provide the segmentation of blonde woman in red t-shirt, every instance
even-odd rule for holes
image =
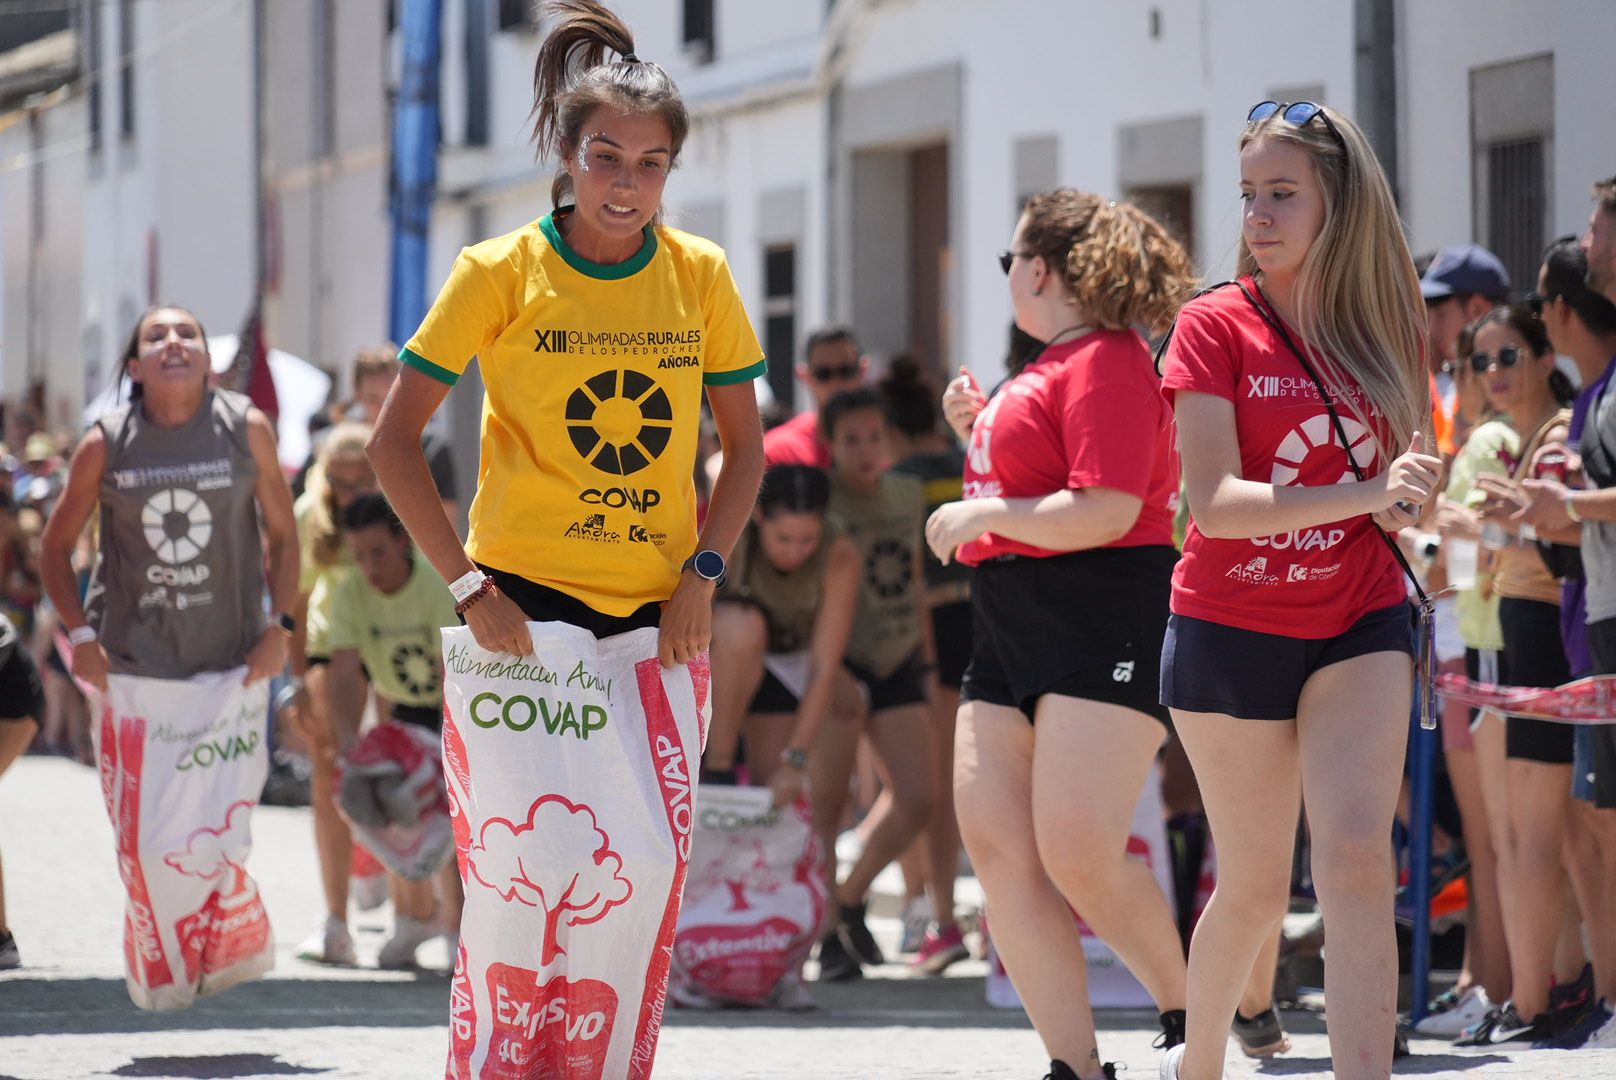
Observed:
[[[1162,227],[1133,206],[1062,188],[1030,198],[1002,259],[1018,324],[1045,346],[974,418],[965,469],[964,500],[939,507],[927,522],[927,541],[940,560],[971,564],[973,643],[960,694],[954,779],[960,831],[993,910],[993,938],[1051,1058],[1052,1080],[1089,1080],[1116,1074],[1098,1055],[1081,939],[1067,903],[1114,949],[1150,993],[1162,1015],[1165,1046],[1182,1041],[1186,967],[1171,908],[1146,863],[1126,854],[1134,810],[1169,726],[1156,684],[1174,552],[1171,540],[1179,477],[1171,443],[1171,419],[1145,342],[1136,328],[1162,326],[1192,286],[1188,257]]]
[[[1243,214],[1238,283],[1200,296],[1181,311],[1167,355],[1163,385],[1175,411],[1192,523],[1173,582],[1172,611],[1162,663],[1161,692],[1194,767],[1218,848],[1218,886],[1196,930],[1190,954],[1187,1041],[1162,1062],[1163,1078],[1218,1078],[1240,989],[1227,973],[1247,970],[1286,911],[1296,820],[1305,787],[1317,894],[1332,943],[1326,977],[1334,1074],[1354,1080],[1389,1077],[1394,1044],[1397,975],[1390,834],[1401,777],[1412,688],[1412,629],[1404,575],[1386,532],[1411,523],[1441,472],[1418,430],[1431,416],[1421,341],[1425,323],[1419,285],[1388,184],[1363,134],[1348,118],[1310,103],[1254,106],[1240,142]]]

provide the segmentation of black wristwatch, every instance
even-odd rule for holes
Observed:
[[[805,749],[798,747],[787,747],[780,755],[781,762],[797,770],[802,770],[806,768],[808,761],[808,754]]]
[[[297,627],[296,619],[291,615],[283,612],[271,612],[269,619],[269,625],[278,628],[290,636],[295,636]]]
[[[680,571],[693,570],[699,576],[705,580],[713,582],[720,588],[724,586],[727,576],[727,565],[723,555],[707,548],[696,552],[685,561]]]

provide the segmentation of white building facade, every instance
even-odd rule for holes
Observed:
[[[1523,279],[1550,238],[1585,226],[1591,182],[1616,172],[1616,118],[1599,104],[1616,98],[1616,6],[1602,0],[1323,0],[1305,5],[1267,0],[1163,0],[1155,4],[981,0],[621,0],[615,5],[636,31],[638,53],[671,69],[691,108],[695,125],[667,194],[672,220],[724,244],[759,332],[768,339],[776,390],[791,392],[790,366],[807,331],[826,322],[849,322],[876,356],[912,347],[941,373],[966,363],[988,376],[1001,369],[1011,309],[995,254],[1007,245],[1022,200],[1033,191],[1063,184],[1136,200],[1182,232],[1209,281],[1230,273],[1239,231],[1237,139],[1248,107],[1263,98],[1319,100],[1359,117],[1392,171],[1415,252],[1472,241],[1490,244]],[[471,235],[514,227],[548,209],[547,178],[537,177],[488,199],[468,180],[463,212],[443,206],[439,270]],[[498,102],[515,120],[530,105],[531,41],[516,62],[494,69]]]

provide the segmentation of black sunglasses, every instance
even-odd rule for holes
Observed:
[[[1514,367],[1519,361],[1521,357],[1521,350],[1515,346],[1507,345],[1500,348],[1495,356],[1482,352],[1475,352],[1470,358],[1470,364],[1473,371],[1477,374],[1485,374],[1495,362],[1502,369],[1508,369]]]
[[[1321,120],[1334,139],[1345,150],[1345,141],[1321,105],[1308,101],[1285,103],[1266,100],[1255,104],[1248,112],[1247,124],[1264,121],[1277,114],[1288,123],[1297,127],[1305,127],[1316,118]]]
[[[1017,257],[1029,257],[1028,253],[1015,251],[1007,249],[999,252],[997,256],[997,260],[1004,274],[1008,276],[1013,265],[1014,261]]]
[[[1527,295],[1524,302],[1528,305],[1534,318],[1541,318],[1545,306],[1555,300],[1560,299],[1563,294],[1542,294],[1534,292]]]
[[[849,380],[857,378],[859,374],[859,364],[849,364],[810,368],[810,373],[813,379],[820,382],[829,382],[835,380]]]

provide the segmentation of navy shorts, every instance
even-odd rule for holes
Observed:
[[[925,685],[924,671],[921,665],[919,655],[915,654],[906,659],[896,670],[884,676],[879,676],[850,660],[844,660],[844,667],[866,688],[872,713],[914,705],[923,705],[928,701]]]
[[[1252,720],[1285,720],[1294,719],[1305,682],[1322,667],[1377,652],[1401,652],[1412,657],[1414,649],[1411,605],[1402,603],[1366,614],[1340,635],[1321,639],[1304,639],[1252,631],[1176,614],[1170,617],[1161,658],[1161,704],[1182,711],[1216,713]]]
[[[43,685],[39,671],[31,655],[19,642],[14,644],[9,656],[0,666],[0,721],[19,720],[33,720],[37,722],[43,721],[45,702]]]

